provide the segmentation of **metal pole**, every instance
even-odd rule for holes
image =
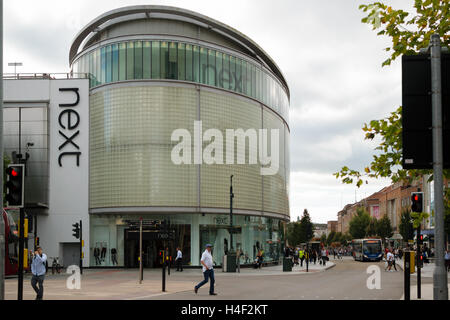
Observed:
[[[448,300],[447,274],[444,262],[444,247],[445,243],[444,232],[444,215],[443,192],[443,155],[442,112],[441,70],[441,53],[440,38],[438,34],[431,35],[431,72],[432,94],[432,124],[433,146],[433,165],[434,187],[435,223],[435,254],[436,252],[435,268],[433,274],[433,294],[434,300]]]
[[[20,208],[19,227],[20,228],[19,235],[19,255],[18,276],[18,300],[23,300],[23,273],[24,251],[24,216],[25,216],[23,208]]]
[[[80,270],[80,274],[83,274],[83,252],[82,245],[83,241],[82,230],[82,220],[80,220],[80,260],[79,264]]]
[[[404,300],[410,300],[410,253],[412,252],[408,251],[405,251],[404,256]]]
[[[234,198],[232,183],[233,175],[231,175],[230,180],[230,252],[233,252],[233,231],[232,229],[233,225],[233,196]]]
[[[4,170],[3,165],[3,0],[0,0],[0,158],[0,203],[2,208],[1,212],[0,225],[0,300],[4,300],[4,277],[5,269],[4,271],[5,263],[5,227],[3,217],[3,174]]]
[[[417,298],[420,299],[421,299],[421,263],[420,259],[421,251],[421,246],[420,235],[421,231],[420,224],[417,228],[416,233],[417,231],[417,242],[416,255],[417,275]]]
[[[141,216],[140,221],[140,241],[139,246],[140,250],[139,257],[139,269],[140,267],[139,274],[139,283],[142,284],[143,278],[143,272],[142,255],[142,244],[143,220]]]

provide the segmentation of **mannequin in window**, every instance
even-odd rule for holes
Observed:
[[[101,260],[104,261],[105,261],[107,251],[106,244],[107,243],[102,243],[101,254]]]
[[[117,252],[116,248],[112,248],[111,251],[111,255],[112,263],[113,265],[117,265],[118,264],[117,259]]]
[[[96,247],[95,247],[93,252],[95,260],[96,265],[99,265],[101,263],[100,258],[100,249],[98,248],[98,244],[96,244]]]

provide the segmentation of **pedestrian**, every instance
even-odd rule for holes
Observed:
[[[312,257],[313,259],[314,264],[316,265],[317,257],[317,251],[315,250],[314,249]]]
[[[321,252],[322,263],[324,267],[326,265],[327,255],[327,251],[324,247]]]
[[[334,247],[333,250],[334,260],[336,260],[336,250]]]
[[[210,280],[210,287],[209,294],[212,295],[216,295],[218,294],[214,292],[214,285],[215,281],[214,276],[213,261],[211,253],[212,248],[212,244],[208,244],[207,243],[206,248],[201,257],[201,261],[203,274],[204,276],[204,280],[199,283],[195,286],[194,291],[197,294],[199,288],[203,286],[205,284]]]
[[[388,248],[386,257],[387,263],[387,268],[386,266],[385,271],[393,272],[393,270],[391,270],[394,258],[394,256],[390,250]]]
[[[450,250],[447,249],[445,255],[445,265],[448,272],[450,272]]]
[[[396,258],[397,258],[395,254],[393,254],[392,257],[392,266],[394,267],[395,271],[398,271],[396,267]],[[395,250],[394,252],[396,252]]]
[[[175,262],[177,268],[176,271],[180,271],[181,272],[183,271],[182,258],[182,252],[180,248],[181,247],[177,247],[177,254]]]
[[[303,262],[305,257],[304,254],[304,250],[302,249],[299,250],[300,266],[303,267]]]
[[[32,262],[31,267],[32,274],[31,285],[36,293],[36,300],[42,300],[44,291],[43,283],[45,278],[46,270],[47,255],[43,253],[42,247],[37,247],[34,253]]]

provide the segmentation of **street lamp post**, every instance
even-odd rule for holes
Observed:
[[[234,195],[233,191],[232,180],[234,175],[231,175],[230,180],[230,253],[233,252],[233,229],[232,231],[233,225],[233,201]]]

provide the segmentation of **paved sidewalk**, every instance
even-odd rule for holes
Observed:
[[[202,270],[198,269],[186,269],[182,272],[177,272],[171,268],[171,274],[166,276],[166,292],[161,292],[162,282],[162,269],[144,269],[144,281],[140,285],[138,281],[138,269],[84,269],[81,279],[81,290],[71,290],[67,288],[66,283],[70,275],[64,272],[53,275],[48,273],[44,282],[44,299],[49,300],[123,300],[148,299],[164,295],[189,291],[193,291],[193,287],[202,277]],[[325,267],[318,264],[310,266],[307,274],[305,264],[303,267],[295,266],[291,272],[283,272],[281,266],[264,267],[260,269],[242,268],[240,273],[226,273],[219,269],[215,269],[215,279],[243,279],[255,279],[254,277],[280,276],[285,275],[302,277],[308,274],[312,275],[328,270],[336,265],[330,260]],[[5,279],[5,296],[7,300],[17,300],[17,278]],[[31,274],[24,274],[24,300],[32,300],[36,297],[30,284]]]
[[[422,267],[421,270],[421,277],[428,278],[433,278],[433,273],[435,265],[434,263],[424,263],[423,269]],[[396,259],[396,265],[402,270],[403,270],[404,262],[404,260],[402,259]],[[415,268],[416,272],[411,275],[413,276],[417,276],[417,265]]]

